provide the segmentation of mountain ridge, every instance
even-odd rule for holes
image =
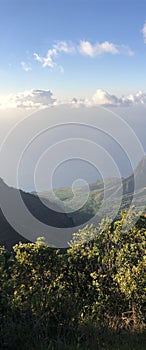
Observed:
[[[2,209],[5,204],[6,207],[8,202],[15,220],[15,214],[16,210],[15,205],[15,199],[17,196],[18,192],[29,211],[38,221],[42,222],[50,227],[57,227],[61,228],[72,227],[72,234],[76,229],[76,225],[84,225],[92,218],[102,202],[104,191],[104,184],[100,181],[89,185],[90,191],[88,200],[82,208],[72,213],[67,214],[62,212],[62,207],[59,207],[55,202],[51,201],[51,197],[49,197],[49,191],[45,191],[39,194],[39,196],[35,193],[29,193],[7,186],[1,178],[0,181],[0,197],[1,201],[0,218],[0,244],[5,245],[9,250],[14,245],[20,241],[24,243],[30,241],[25,236],[21,235],[7,222]],[[128,178],[122,179],[122,188],[120,179],[113,178],[107,179],[107,187],[106,191],[107,201],[107,211],[102,216],[110,214],[112,206],[117,204],[111,202],[111,197],[115,190],[117,200],[121,192],[123,193],[122,201],[120,209],[126,209],[131,205],[134,194],[136,191],[136,196],[137,204],[139,208],[143,207],[144,209],[146,202],[146,157],[145,155],[132,174]],[[55,190],[58,197],[63,201],[71,199],[73,195],[71,188],[60,188]],[[26,225],[26,230],[30,231],[30,236],[33,236],[33,230],[38,230],[38,228],[32,224],[31,219]],[[80,197],[82,194],[83,188],[80,188]],[[38,232],[38,236],[42,236],[43,232]],[[24,229],[20,226],[19,232]],[[136,188],[134,188],[134,182],[136,182]],[[43,204],[41,201],[43,198]]]

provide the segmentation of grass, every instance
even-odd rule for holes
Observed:
[[[74,344],[74,342],[70,343],[63,342],[59,341],[57,342],[53,342],[47,347],[41,347],[41,343],[37,348],[36,346],[29,349],[30,350],[145,350],[146,348],[146,333],[134,333],[122,332],[119,334],[112,332],[111,333],[107,332],[107,334],[103,334],[103,335],[95,332],[96,333],[92,335],[92,338],[87,340],[81,344]]]
[[[38,329],[36,333],[29,328],[25,323],[24,327],[15,324],[15,329],[11,326],[9,330],[11,334],[9,333],[11,339],[6,347],[0,349],[7,350],[48,350],[146,350],[146,330],[141,331],[123,330],[115,330],[107,328],[101,328],[91,322],[92,323],[83,324],[79,330],[77,336],[70,335],[66,334],[66,337],[56,337],[51,339],[50,335],[46,333],[48,330],[46,325],[42,325],[42,328]]]

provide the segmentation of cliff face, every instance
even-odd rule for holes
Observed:
[[[137,190],[135,191],[146,188],[146,157],[145,155],[141,161],[140,161],[138,165],[134,171],[134,173],[123,181],[123,187],[124,193],[131,193],[135,190],[133,189]]]
[[[17,190],[8,186],[0,178],[0,199],[1,203],[0,216],[0,245],[5,245],[9,249],[20,241],[24,243],[31,241],[31,236],[35,242],[35,236],[43,236],[47,232],[50,236],[50,241],[53,240],[53,236],[54,232],[53,228],[71,228],[73,225],[72,221],[65,213],[59,212],[59,207],[56,206],[56,204],[52,203],[47,198],[43,204],[36,195]],[[27,213],[23,213],[19,206],[19,202],[18,198],[21,197],[27,211],[32,215],[27,215]],[[43,222],[46,232],[41,232],[42,224]],[[10,222],[13,223],[11,226]]]

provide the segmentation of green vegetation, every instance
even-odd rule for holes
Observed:
[[[133,174],[128,178],[122,180],[122,185],[118,178],[112,178],[106,179],[104,183],[100,181],[90,185],[89,196],[85,204],[80,207],[80,203],[84,197],[85,187],[78,187],[78,195],[76,198],[76,207],[81,208],[74,212],[74,210],[67,215],[73,222],[75,226],[87,223],[91,219],[94,223],[94,217],[97,213],[97,217],[95,219],[96,224],[100,222],[105,215],[110,217],[116,213],[118,219],[121,211],[130,208],[133,198],[133,193],[135,200],[134,204],[139,211],[144,210],[146,201],[146,194],[145,179],[142,181],[140,173],[143,170],[139,167],[136,172],[136,177],[139,187],[134,190],[134,181]],[[58,188],[54,190],[56,196],[67,205],[68,200],[72,200],[74,195],[71,188]],[[43,198],[53,200],[51,192],[45,191],[38,194]],[[119,196],[121,196],[121,206],[117,213],[117,210],[119,203]],[[106,185],[106,201],[104,198],[104,185]],[[103,204],[104,199],[104,205],[102,208],[101,205]]]
[[[42,236],[35,244],[31,243],[15,245],[13,252],[8,252],[3,246],[0,249],[0,349],[39,350],[73,349],[128,350],[144,350],[146,346],[146,231],[142,224],[127,229],[125,222],[126,214],[123,212],[120,220],[112,223],[107,219],[102,221],[99,227],[88,226],[74,235],[70,247],[64,255],[60,251],[46,246]],[[132,219],[131,215],[128,219],[129,224]]]

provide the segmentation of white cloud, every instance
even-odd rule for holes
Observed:
[[[56,65],[55,61],[54,60],[54,59],[58,54],[56,50],[57,49],[51,49],[49,50],[48,51],[46,57],[42,57],[40,56],[36,53],[34,53],[35,60],[42,63],[42,66],[45,67],[54,68]]]
[[[146,104],[146,92],[138,91],[140,92],[138,92],[134,95],[131,94],[127,97],[129,101],[130,101],[135,104]]]
[[[117,96],[111,95],[107,92],[101,89],[98,89],[92,97],[91,102],[96,105],[118,105],[122,103],[121,99],[116,97]]]
[[[6,96],[2,96],[0,99],[0,109],[16,108],[29,109],[40,109],[48,107],[50,105],[54,104],[56,100],[52,98],[53,93],[49,90],[29,90],[31,91],[27,91],[16,93],[18,94],[13,94]]]
[[[126,96],[119,97],[115,95],[113,95],[104,90],[98,88],[91,98],[87,99],[77,99],[74,97],[71,102],[72,106],[77,108],[78,107],[82,105],[83,106],[87,107],[98,106],[117,107],[125,107],[139,105],[146,105],[146,92],[144,92],[140,91],[135,94],[131,94]]]
[[[69,53],[67,54],[72,53],[76,52],[75,51],[75,48],[73,44],[70,42],[62,41],[57,42],[55,45],[54,43],[54,48],[56,49],[58,53],[60,52]]]
[[[56,60],[61,53],[68,54],[73,54],[78,53],[93,58],[99,55],[106,54],[113,54],[111,55],[124,54],[130,56],[131,56],[135,53],[128,47],[123,45],[116,45],[110,42],[106,41],[105,42],[92,44],[88,41],[80,41],[80,45],[76,45],[71,42],[61,41],[56,42],[58,43],[53,44],[52,48],[48,50],[46,56],[42,56],[35,52],[34,55],[35,60],[41,63],[43,67],[47,67],[52,68],[56,67],[60,69],[61,72],[63,72],[63,68],[61,65],[61,67],[57,64]]]
[[[26,62],[22,61],[21,64],[22,69],[26,72],[33,70],[32,69],[30,66],[30,64],[29,66]]]
[[[47,53],[46,57],[43,57],[38,54],[39,53],[34,53],[35,60],[42,63],[42,66],[45,67],[53,68],[58,65],[57,64],[55,60],[59,54],[63,52],[64,53],[69,54],[74,52],[75,50],[75,49],[72,43],[68,43],[65,41],[60,41],[53,45],[52,49],[49,49]],[[57,66],[60,67],[61,72],[63,72],[63,67]]]
[[[103,53],[105,53],[118,54],[119,52],[115,45],[106,41],[101,44],[97,43],[94,45],[93,45],[88,41],[81,41],[79,47],[79,52],[84,55],[91,56],[89,57],[94,57]]]
[[[94,57],[104,54],[108,53],[113,55],[120,54],[125,54],[129,56],[131,56],[135,53],[127,47],[123,45],[116,45],[110,42],[106,41],[102,43],[97,43],[93,45],[88,41],[80,41],[80,44],[78,48],[80,53],[83,55],[85,55],[93,58]]]
[[[146,43],[146,20],[142,29],[143,39],[144,37],[144,43]]]
[[[88,102],[89,105],[94,105],[111,106],[115,107],[120,106],[133,106],[138,104],[141,105],[146,104],[146,93],[141,91],[140,91],[135,94],[131,94],[127,96],[117,97],[116,95],[112,95],[107,92],[107,91],[100,89],[99,88]]]

